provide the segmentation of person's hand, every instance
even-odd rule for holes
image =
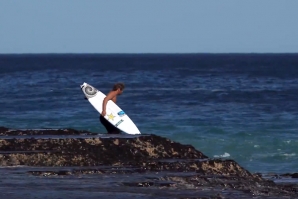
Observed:
[[[106,110],[102,111],[101,115],[104,117],[106,115],[106,111],[104,111]]]

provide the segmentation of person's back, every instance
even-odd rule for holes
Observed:
[[[120,130],[118,129],[105,119],[104,117],[106,114],[106,106],[108,101],[111,100],[112,100],[115,104],[117,100],[117,96],[122,94],[125,87],[126,86],[122,83],[115,83],[111,91],[107,94],[103,101],[102,106],[102,112],[99,118],[100,120],[100,121],[106,129],[108,134],[119,134],[120,132]]]

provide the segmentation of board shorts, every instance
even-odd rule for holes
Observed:
[[[100,115],[99,119],[101,123],[106,129],[108,134],[119,134],[121,133],[119,129],[118,129],[109,122],[101,115]]]

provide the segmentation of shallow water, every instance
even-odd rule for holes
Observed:
[[[16,167],[0,167],[1,178],[0,182],[0,197],[9,199],[16,198],[53,198],[122,198],[151,199],[156,198],[161,199],[170,198],[213,197],[217,194],[223,197],[230,198],[269,198],[264,196],[252,196],[239,191],[229,189],[204,187],[205,186],[183,186],[179,181],[167,180],[167,176],[179,176],[184,177],[197,175],[192,172],[175,173],[167,172],[156,172],[117,174],[86,174],[46,176],[37,176],[29,174],[30,171],[52,171],[82,169],[82,167],[66,167],[62,169],[53,167],[49,168],[45,167],[34,167],[18,166]],[[118,167],[85,167],[91,169],[99,169],[112,171],[114,170],[119,171]],[[279,197],[268,197],[271,198],[281,198]],[[297,180],[292,182],[297,183]]]

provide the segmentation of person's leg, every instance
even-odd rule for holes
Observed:
[[[99,118],[101,123],[106,129],[107,131],[107,133],[109,133],[109,129],[110,131],[108,124],[109,123],[101,114]]]
[[[120,134],[121,132],[119,129],[110,124],[109,132],[112,132],[109,134]]]
[[[101,115],[100,116],[100,121],[102,124],[106,129],[108,134],[119,134],[121,133],[120,130],[115,127],[109,122]]]

